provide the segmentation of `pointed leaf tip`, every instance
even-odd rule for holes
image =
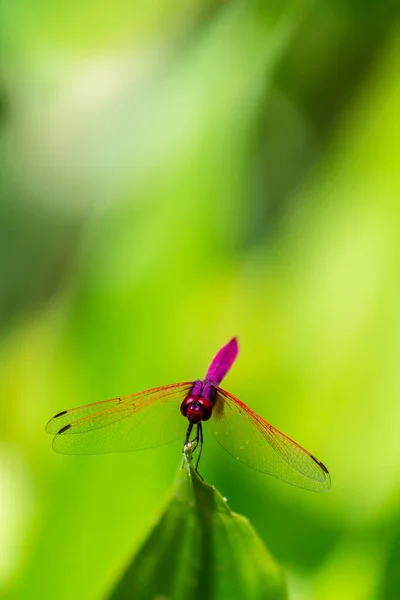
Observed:
[[[287,596],[283,574],[247,520],[231,511],[226,501],[214,487],[203,482],[194,469],[192,459],[192,449],[189,444],[183,451],[183,467],[179,469],[171,497],[160,519],[128,567],[122,578],[109,596],[109,600],[125,600],[133,598],[144,600],[153,600],[158,597],[185,600],[189,598],[206,598],[210,600],[224,600],[230,598],[238,600],[285,600]]]

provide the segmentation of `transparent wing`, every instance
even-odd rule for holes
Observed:
[[[212,416],[208,424],[215,438],[225,450],[238,460],[253,468],[278,478],[299,487],[315,491],[326,491],[330,488],[331,480],[327,469],[318,459],[302,447],[268,423],[234,396],[220,388],[215,387],[216,401]]]
[[[96,454],[145,449],[163,445],[185,436],[185,421],[179,410],[180,404],[192,388],[194,382],[186,382],[155,388],[127,396],[112,399],[72,409],[59,413],[49,421],[46,427],[47,432],[55,435],[53,442],[53,450],[63,454]]]

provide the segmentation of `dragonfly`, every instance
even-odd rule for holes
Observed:
[[[231,368],[238,354],[238,344],[236,336],[219,350],[212,362],[204,379],[167,385],[59,412],[47,423],[46,432],[54,434],[53,448],[56,452],[64,454],[97,454],[148,449],[176,441],[183,435],[182,416],[188,420],[184,446],[190,445],[197,455],[196,470],[197,472],[203,447],[203,426],[209,428],[216,441],[230,454],[239,461],[257,470],[304,489],[322,492],[329,490],[331,483],[329,472],[323,463],[307,450],[271,425],[244,403],[229,392],[221,388],[220,384]]]

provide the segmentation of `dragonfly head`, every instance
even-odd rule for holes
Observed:
[[[183,401],[180,408],[182,415],[188,418],[189,422],[195,424],[199,423],[199,422],[208,420],[211,416],[212,412],[212,404],[210,400],[201,396],[190,395]]]

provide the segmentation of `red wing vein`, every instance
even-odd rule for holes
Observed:
[[[317,490],[329,489],[330,483],[330,478],[325,467],[304,448],[272,426],[239,400],[224,390],[216,387],[217,399],[216,419],[211,424],[212,431],[218,442],[231,454],[241,461],[250,466],[299,486]],[[217,405],[223,402],[225,407]]]
[[[61,428],[55,436],[53,442],[54,451],[65,454],[94,454],[140,450],[164,445],[184,436],[185,423],[179,409],[179,404],[191,389],[192,383],[184,383],[154,389],[136,396],[135,405],[128,403],[111,408],[107,408],[85,416]]]
[[[60,413],[51,419],[46,426],[46,432],[56,434],[63,430],[63,435],[68,434],[75,434],[94,429],[99,429],[108,426],[137,412],[143,408],[159,401],[175,395],[183,396],[194,383],[188,382],[187,382],[155,388],[141,392],[90,404],[71,409]]]

